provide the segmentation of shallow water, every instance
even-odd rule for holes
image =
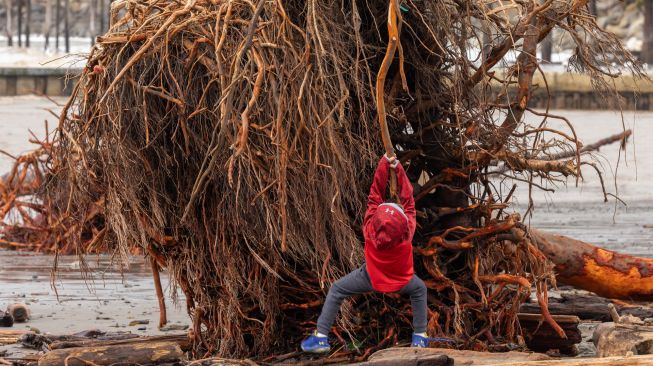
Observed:
[[[58,271],[54,284],[56,291],[51,281],[51,269],[54,263],[54,257],[27,253],[0,251],[0,306],[15,302],[25,302],[30,308],[33,315],[31,320],[23,325],[15,323],[14,327],[30,326],[52,333],[72,333],[91,328],[125,330],[146,334],[159,334],[158,325],[158,304],[149,266],[139,257],[132,257],[128,266],[121,271],[107,255],[87,257],[89,276],[84,276],[80,270],[82,263],[74,256],[63,256],[59,258]],[[187,316],[168,300],[168,316],[171,323],[187,323]],[[134,320],[148,320],[149,324],[130,327],[128,324]],[[162,282],[164,289],[168,289],[167,276],[163,275]]]
[[[599,178],[594,169],[584,166],[582,170],[584,179],[576,186],[575,179],[569,179],[567,184],[546,185],[556,191],[552,193],[535,190],[533,196],[535,207],[533,215],[527,221],[531,226],[566,235],[610,249],[639,256],[653,257],[653,113],[624,112],[623,119],[620,113],[609,111],[553,111],[554,114],[566,116],[573,124],[579,140],[585,144],[591,144],[601,139],[621,132],[625,129],[632,129],[633,133],[624,151],[620,149],[618,143],[602,147],[599,152],[593,154],[594,161],[602,167],[607,192],[619,196],[619,201],[612,197],[605,203]],[[528,200],[528,186],[519,182],[513,197],[517,198],[513,210],[522,214],[526,212]],[[554,120],[548,126],[572,134],[566,126]],[[513,182],[506,182],[509,189]],[[534,124],[540,120],[532,119]]]
[[[110,256],[89,256],[85,261],[89,271],[85,276],[79,269],[85,265],[75,256],[61,256],[54,288],[50,277],[54,262],[54,257],[4,250],[0,249],[0,310],[15,302],[26,303],[33,314],[29,322],[14,325],[13,329],[27,329],[31,327],[54,334],[67,334],[90,329],[100,329],[106,331],[129,331],[139,334],[151,335],[165,333],[158,330],[159,310],[149,265],[140,257],[131,257],[127,266],[121,269]],[[41,140],[45,135],[44,120],[49,119],[51,128],[57,123],[47,109],[57,112],[61,108],[44,98],[30,96],[24,97],[0,98],[0,149],[14,155],[26,152],[34,148],[28,141],[31,137],[29,129]],[[169,323],[181,326],[190,325],[190,320],[183,307],[174,305],[168,296],[166,300]],[[0,175],[12,167],[12,159],[0,153]],[[15,347],[0,346],[0,350],[8,348],[15,357],[25,351]],[[162,273],[161,279],[166,294],[170,293],[167,275]],[[133,320],[149,321],[146,325],[128,325]],[[179,303],[184,304],[183,296],[179,294]],[[60,104],[66,100],[56,99]]]

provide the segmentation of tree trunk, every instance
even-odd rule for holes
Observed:
[[[65,52],[68,53],[70,52],[70,40],[69,19],[69,0],[65,0],[64,5],[64,26],[65,48]]]
[[[27,48],[31,47],[30,46],[30,30],[31,10],[31,0],[26,0],[26,10],[25,8],[26,13],[25,20],[26,18],[25,25],[25,38],[26,36],[25,43]]]
[[[23,0],[18,0],[17,5],[17,26],[18,46],[22,48],[22,6]]]
[[[552,33],[549,33],[549,34],[544,40],[541,44],[541,56],[542,60],[548,63],[551,63],[552,59],[552,52],[553,40]]]
[[[44,42],[44,50],[47,50],[49,47],[50,30],[52,25],[52,0],[46,0],[45,5],[45,17],[43,29],[43,34],[45,39]]]
[[[60,27],[60,21],[61,13],[60,8],[61,10],[61,0],[56,0],[55,23],[55,47],[58,52],[59,48]]]
[[[644,1],[644,24],[643,35],[644,39],[642,53],[643,61],[649,64],[653,64],[653,1]]]
[[[594,292],[601,296],[619,299],[637,299],[647,301],[653,301],[653,259],[641,258],[617,253],[599,248],[587,243],[560,235],[556,235],[533,229],[529,232],[534,242],[539,248],[555,265],[556,279],[561,283]]]
[[[6,10],[6,28],[7,46],[12,47],[13,45],[12,23],[12,13],[13,5],[12,0],[5,0]]]
[[[99,34],[104,34],[105,30],[105,15],[106,11],[105,6],[105,0],[99,0],[99,6],[100,10],[99,15],[100,15],[99,20],[100,24],[99,25]]]
[[[595,16],[597,16],[598,13],[596,0],[591,0],[589,3],[589,9],[591,14]]]
[[[84,347],[61,349],[52,351],[42,356],[38,362],[38,366],[57,366],[61,365],[74,366],[83,366],[91,364],[99,365],[124,364],[157,364],[179,362],[183,357],[183,352],[178,344],[171,342],[157,342],[153,343],[116,345],[112,346]]]
[[[96,23],[97,7],[97,0],[90,0],[89,13],[90,14],[89,21],[90,44],[92,46],[93,46],[95,42],[95,38],[97,35]]]

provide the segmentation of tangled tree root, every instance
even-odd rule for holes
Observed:
[[[361,221],[372,170],[381,150],[376,110],[386,106],[389,134],[415,188],[419,226],[415,237],[416,269],[429,288],[429,333],[454,338],[459,348],[490,348],[517,341],[520,331],[515,313],[535,285],[545,320],[557,328],[547,311],[547,287],[553,281],[551,264],[533,244],[518,215],[505,212],[515,188],[504,189],[499,177],[530,181],[579,177],[584,153],[570,123],[568,132],[548,128],[546,119],[563,118],[528,107],[533,74],[539,70],[536,46],[557,26],[578,43],[572,66],[593,76],[599,90],[607,90],[608,78],[619,76],[612,64],[626,65],[641,76],[641,69],[613,35],[600,30],[585,9],[587,1],[388,1],[187,0],[183,2],[156,0],[121,0],[113,3],[111,28],[98,42],[60,119],[47,195],[65,194],[57,208],[72,222],[85,223],[99,201],[103,226],[91,239],[124,256],[137,245],[170,273],[173,283],[183,289],[192,318],[196,355],[253,356],[294,349],[299,339],[312,329],[329,283],[362,263]],[[396,295],[371,295],[353,299],[343,309],[343,315],[333,332],[342,345],[333,360],[365,359],[372,351],[407,337],[410,332],[410,306]],[[67,239],[82,245],[89,240],[80,223]],[[527,112],[543,117],[539,127],[523,123]],[[374,90],[377,74],[381,91],[375,101]]]

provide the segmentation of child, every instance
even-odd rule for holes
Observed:
[[[330,351],[328,334],[343,300],[353,295],[375,291],[383,293],[396,292],[410,296],[413,313],[413,326],[412,347],[426,347],[428,342],[426,333],[427,321],[427,292],[424,282],[414,274],[412,248],[412,239],[416,228],[415,206],[412,186],[403,168],[395,158],[384,155],[379,162],[369,194],[367,211],[364,218],[365,262],[362,266],[335,282],[330,288],[317,324],[317,331],[302,342],[301,347],[304,352],[322,353]],[[397,178],[397,188],[401,204],[385,202],[385,194],[390,168],[395,169]]]

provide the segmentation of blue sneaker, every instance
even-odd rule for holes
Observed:
[[[450,343],[455,344],[454,340],[450,338],[440,337],[430,338],[432,337],[423,337],[414,333],[412,337],[411,347],[420,348],[426,348],[430,342]]]
[[[425,348],[428,346],[429,338],[427,337],[423,337],[419,335],[413,333],[412,337],[411,346],[411,347],[418,348]]]
[[[301,347],[302,351],[310,353],[324,353],[329,352],[331,348],[327,337],[318,337],[316,332],[301,342]]]

